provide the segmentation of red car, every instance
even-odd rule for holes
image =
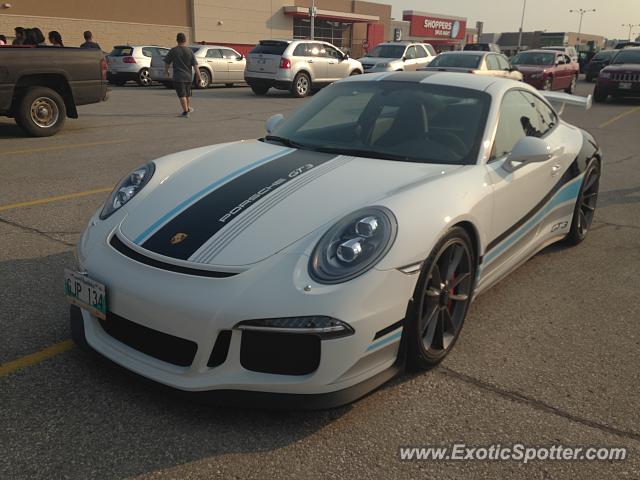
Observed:
[[[519,70],[523,75],[523,81],[541,90],[563,90],[568,93],[573,93],[579,76],[579,64],[572,61],[570,57],[560,51],[546,50],[528,50],[518,54],[511,60],[511,64]]]
[[[640,97],[640,47],[628,48],[619,50],[609,65],[600,71],[595,89],[593,97],[596,102],[605,102],[610,94],[614,97],[629,96]]]

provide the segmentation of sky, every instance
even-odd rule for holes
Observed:
[[[628,27],[622,28],[621,24],[640,24],[640,0],[527,0],[526,12],[524,26],[525,31],[539,30],[556,31],[578,31],[579,14],[569,12],[570,9],[597,9],[595,13],[584,14],[582,32],[592,34],[603,35],[609,38],[628,38]],[[376,1],[393,5],[393,18],[402,19],[402,10],[411,10],[452,15],[468,18],[470,28],[474,27],[476,21],[484,21],[484,32],[488,33],[512,31],[518,31],[522,13],[523,0],[376,0]],[[634,38],[640,35],[640,25],[632,29]]]

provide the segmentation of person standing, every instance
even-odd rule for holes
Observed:
[[[7,40],[5,35],[0,35],[0,46],[8,45],[7,44]]]
[[[64,46],[61,35],[58,31],[50,31],[48,34],[48,39],[52,46],[59,47],[64,47]]]
[[[34,27],[32,30],[34,35],[35,41],[35,45],[40,46],[46,46],[45,39],[43,32],[37,27]]]
[[[186,37],[184,33],[178,33],[176,38],[178,45],[170,50],[164,59],[165,66],[164,71],[165,77],[169,77],[169,66],[173,66],[173,83],[183,111],[181,115],[182,118],[188,118],[190,114],[193,110],[190,104],[190,100],[192,93],[193,72],[197,72],[197,61],[193,52],[190,48],[186,46]]]
[[[83,35],[85,42],[80,45],[80,48],[99,49],[100,49],[100,45],[96,42],[94,42],[92,32],[90,31],[84,31]]]

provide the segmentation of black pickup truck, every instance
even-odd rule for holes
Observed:
[[[31,136],[50,136],[58,132],[65,123],[66,117],[78,118],[77,106],[105,101],[108,93],[106,78],[106,61],[101,50],[90,49],[49,47],[22,47],[0,46],[0,115],[14,118],[18,126]]]

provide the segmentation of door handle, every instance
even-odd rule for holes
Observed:
[[[311,60],[307,60],[307,63],[311,64],[312,62],[313,64],[313,60],[309,59]]]
[[[554,164],[552,168],[552,176],[556,176],[560,173],[561,169],[561,165],[559,164]]]

